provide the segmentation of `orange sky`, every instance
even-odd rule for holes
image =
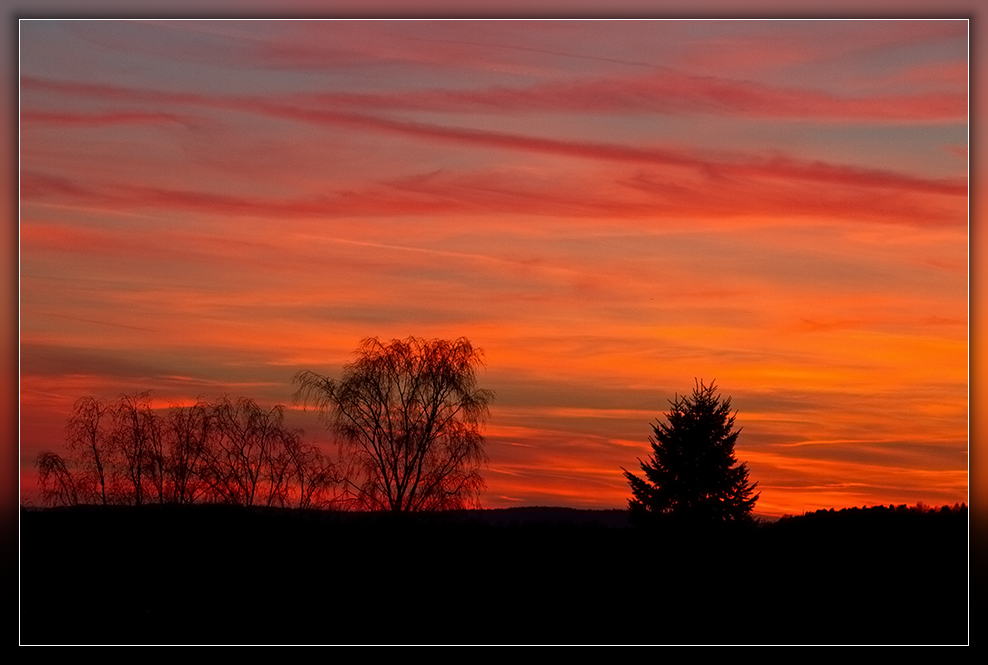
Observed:
[[[768,515],[859,505],[968,501],[968,372],[967,21],[899,21],[74,22],[41,21],[21,23],[21,463],[25,497],[33,488],[32,460],[40,450],[60,448],[65,420],[76,398],[153,389],[163,405],[204,395],[245,395],[269,404],[290,402],[290,377],[301,368],[336,376],[362,337],[467,337],[486,352],[481,385],[497,392],[489,423],[486,507],[525,505],[623,507],[630,493],[621,472],[648,454],[649,425],[698,379],[715,382],[738,410],[738,452],[762,490],[756,512]],[[309,415],[297,414],[309,437],[331,449],[331,439]]]

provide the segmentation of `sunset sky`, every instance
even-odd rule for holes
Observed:
[[[22,496],[33,501],[36,453],[63,446],[65,422],[77,398],[153,389],[161,407],[224,394],[290,405],[292,375],[304,368],[337,377],[362,338],[467,337],[486,354],[479,385],[497,392],[487,427],[486,508],[538,505],[620,509],[631,494],[621,472],[649,454],[650,425],[699,379],[715,382],[738,411],[738,455],[759,485],[758,515],[891,503],[951,504],[968,501],[968,21],[632,21],[22,21],[20,25],[20,448]],[[310,412],[291,417],[330,453],[333,440]]]

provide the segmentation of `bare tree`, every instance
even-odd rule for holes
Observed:
[[[376,338],[364,339],[356,352],[357,359],[344,367],[342,379],[334,380],[310,371],[299,372],[294,378],[296,402],[318,408],[339,438],[344,465],[352,462],[359,474],[346,480],[364,508],[397,512],[452,509],[474,504],[484,483],[479,470],[486,461],[483,438],[479,432],[494,392],[476,388],[476,368],[482,364],[482,352],[463,337],[453,341],[410,338],[383,344]]]
[[[195,405],[173,407],[167,415],[164,426],[167,445],[166,461],[167,491],[169,501],[180,504],[193,503],[208,492],[209,487],[204,476],[204,467],[210,439],[216,431],[211,405],[199,399]]]
[[[315,445],[305,443],[299,436],[285,441],[284,449],[289,462],[288,469],[290,492],[286,498],[300,508],[316,507],[334,503],[334,499],[326,495],[340,482],[336,468]]]
[[[153,409],[151,391],[121,395],[112,403],[89,397],[77,401],[67,426],[69,455],[64,457],[47,450],[36,458],[43,500],[50,505],[89,503],[119,503],[141,505],[151,501],[182,504],[210,501],[249,506],[255,505],[308,507],[329,505],[337,500],[333,493],[339,481],[336,468],[315,445],[304,442],[302,430],[285,427],[283,405],[266,410],[247,398],[222,398],[212,403],[200,399],[192,406],[174,406],[164,415]]]
[[[298,431],[286,429],[284,425],[284,407],[280,405],[266,411],[249,398],[241,398],[235,401],[225,397],[212,407],[217,430],[207,459],[209,482],[220,500],[227,503],[250,506],[262,503],[266,505],[280,505],[284,503],[286,476],[289,462],[283,452],[285,441],[302,436]]]
[[[75,477],[74,483],[82,501],[85,502],[91,499],[90,494],[94,495],[97,502],[105,505],[113,500],[115,491],[113,460],[113,442],[110,430],[110,407],[106,402],[92,397],[85,397],[76,401],[66,427],[67,443],[71,455],[78,459],[81,473]]]
[[[163,453],[161,437],[161,423],[151,406],[151,392],[147,391],[130,395],[121,395],[111,409],[114,446],[122,457],[120,461],[128,488],[126,492],[127,498],[136,505],[142,505],[151,491],[155,492],[159,501],[163,501]]]
[[[46,451],[39,454],[36,462],[39,472],[39,483],[42,493],[43,500],[46,504],[55,506],[60,505],[68,506],[80,504],[79,493],[76,482],[69,470],[64,458],[54,452]]]

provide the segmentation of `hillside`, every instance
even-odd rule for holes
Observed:
[[[533,508],[454,513],[397,521],[380,515],[234,509],[221,506],[25,510],[21,515],[21,642],[26,644],[101,643],[317,643],[702,643],[966,643],[968,639],[967,508],[926,513],[885,508],[812,513],[739,533],[642,532],[623,525],[623,512]]]

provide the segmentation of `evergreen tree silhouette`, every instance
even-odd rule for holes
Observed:
[[[676,397],[666,415],[667,423],[657,422],[653,425],[654,437],[649,437],[653,453],[647,461],[638,460],[645,477],[639,477],[622,468],[634,494],[629,501],[632,522],[642,524],[663,516],[671,522],[691,524],[752,521],[751,513],[759,494],[753,493],[757,483],[749,484],[747,464],[737,462],[734,449],[740,430],[734,428],[736,413],[731,414],[731,398],[721,399],[713,383],[708,387],[699,380],[690,397]]]

